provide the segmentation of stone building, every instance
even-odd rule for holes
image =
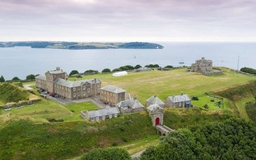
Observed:
[[[166,107],[177,108],[189,108],[191,105],[191,101],[190,97],[186,94],[179,94],[181,95],[171,96],[167,97],[165,100]]]
[[[191,65],[191,71],[194,72],[199,72],[205,75],[206,75],[212,72],[212,66],[213,62],[210,60],[206,60],[203,56],[200,60],[196,60],[196,62]]]
[[[111,106],[115,105],[120,102],[126,100],[126,91],[121,88],[120,88],[116,86],[110,85],[106,85],[108,86],[105,86],[101,88],[100,89],[100,99],[105,103],[109,104]]]
[[[154,104],[149,106],[148,105],[147,110],[148,111],[150,118],[151,116],[152,121],[152,125],[155,126],[159,125],[163,125],[164,112],[162,106],[161,108],[158,104]]]
[[[146,100],[146,105],[147,107],[153,104],[157,104],[161,107],[164,108],[165,107],[165,103],[155,95],[152,96]]]
[[[98,79],[94,79],[75,81],[68,81],[66,72],[64,72],[58,67],[53,71],[47,71],[44,75],[40,75],[35,78],[36,82],[36,87],[40,88],[41,89],[50,93],[50,95],[54,95],[56,94],[61,97],[73,100],[76,99],[80,99],[95,96],[100,94],[101,81]]]
[[[116,108],[117,106],[122,114],[129,113],[140,112],[145,110],[145,107],[135,98],[131,100],[128,100],[122,101],[117,104],[116,103]]]
[[[81,117],[88,120],[92,121],[92,122],[101,120],[105,120],[107,118],[111,119],[112,118],[116,118],[120,112],[118,108],[116,107],[107,107],[104,109],[89,111],[81,111]]]

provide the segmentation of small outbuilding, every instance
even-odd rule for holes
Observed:
[[[186,94],[179,94],[181,95],[171,96],[170,96],[165,99],[165,103],[167,107],[178,108],[189,108],[191,105],[191,98]]]
[[[84,120],[85,119],[92,121],[92,122],[101,120],[105,120],[107,118],[111,119],[112,117],[116,118],[120,112],[118,108],[116,107],[107,107],[104,109],[89,111],[81,111],[81,116]]]
[[[157,104],[161,107],[164,108],[165,107],[165,103],[160,99],[156,96],[154,96],[156,95],[152,96],[148,99],[146,101],[146,105],[147,107],[153,104]]]
[[[159,125],[163,125],[163,118],[164,118],[163,116],[164,112],[162,107],[161,107],[157,104],[153,104],[149,106],[148,105],[147,110],[148,111],[150,118],[151,116],[152,121],[152,125],[155,126]]]
[[[111,75],[115,77],[116,77],[128,75],[128,72],[126,71],[119,71],[121,72],[116,72]]]
[[[144,109],[145,107],[135,98],[131,100],[128,100],[122,101],[117,104],[116,103],[116,107],[118,107],[121,113],[131,113],[144,111]]]

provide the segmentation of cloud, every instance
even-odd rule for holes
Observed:
[[[256,2],[252,0],[246,0],[242,1],[236,0],[192,0],[188,1],[182,0],[129,0],[125,1],[115,0],[54,0],[42,0],[38,1],[30,0],[9,0],[4,2],[0,2],[0,23],[1,28],[5,28],[5,31],[0,31],[3,37],[11,39],[7,34],[11,35],[15,38],[14,34],[21,34],[20,38],[27,38],[23,35],[27,35],[33,39],[34,34],[34,39],[47,38],[51,39],[60,37],[60,40],[64,38],[72,40],[72,38],[81,36],[81,40],[85,37],[97,39],[118,39],[115,37],[123,37],[123,39],[134,39],[138,38],[145,39],[149,38],[154,39],[155,36],[158,39],[172,39],[175,37],[189,37],[188,39],[195,37],[203,37],[207,38],[216,36],[221,37],[238,37],[245,38],[249,36],[254,37],[256,32],[253,28],[256,24],[255,20],[256,16]]]

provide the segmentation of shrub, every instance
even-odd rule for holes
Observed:
[[[97,148],[90,151],[82,156],[80,160],[131,160],[131,158],[128,152],[124,149],[116,147],[109,147],[111,148],[100,149],[102,148]]]
[[[112,71],[108,68],[106,68],[102,70],[102,73],[108,73]]]
[[[194,96],[193,95],[192,100],[199,100],[198,97]]]

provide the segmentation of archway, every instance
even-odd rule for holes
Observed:
[[[155,120],[155,125],[159,125],[160,124],[160,120],[161,119],[157,118]]]

